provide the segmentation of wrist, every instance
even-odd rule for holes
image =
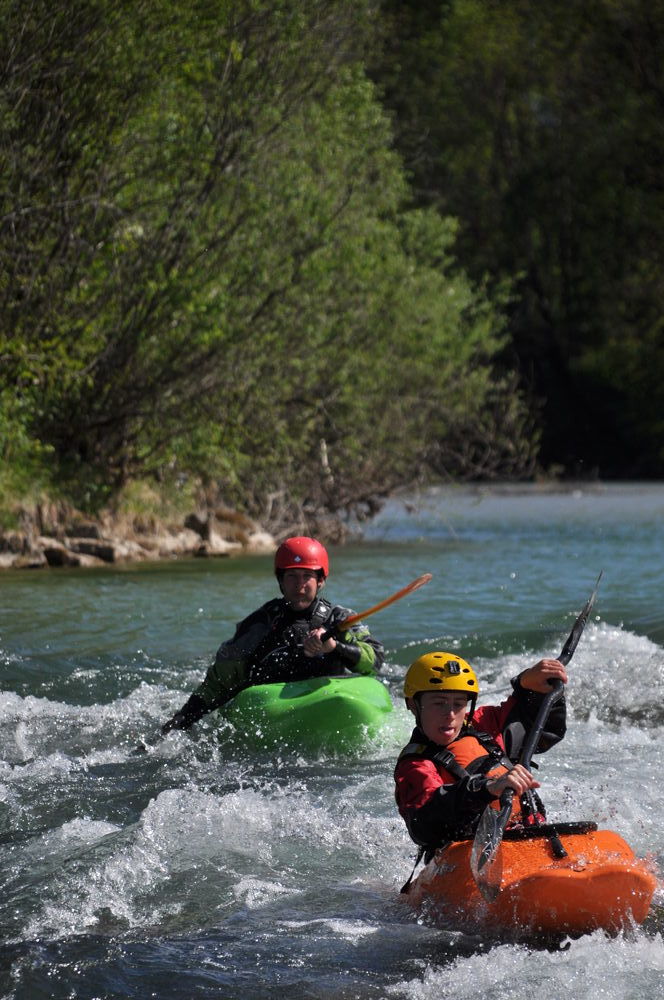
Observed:
[[[336,641],[336,652],[343,660],[351,666],[355,666],[359,662],[361,655],[361,650],[353,644],[340,641]]]

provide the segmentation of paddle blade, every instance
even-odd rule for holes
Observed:
[[[348,617],[337,625],[336,629],[346,628],[379,611],[411,593],[428,583],[432,578],[432,574],[426,573],[420,576],[398,591],[374,606],[361,612]]]
[[[495,900],[500,891],[502,876],[502,859],[500,849],[504,832],[511,813],[512,795],[504,795],[500,800],[507,799],[499,811],[490,806],[485,809],[476,832],[471,851],[470,865],[472,874],[483,897],[490,902]]]
[[[567,665],[571,659],[584,629],[589,615],[595,601],[598,588],[604,571],[600,571],[593,591],[582,610],[577,618],[558,658],[563,665]]]

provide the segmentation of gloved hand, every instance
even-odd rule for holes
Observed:
[[[187,730],[210,710],[203,700],[200,696],[193,694],[179,711],[161,727],[161,732],[164,736],[173,729]]]
[[[174,716],[162,725],[161,730],[161,735],[166,735],[173,729],[186,730],[192,723],[187,719],[182,711],[177,711]]]

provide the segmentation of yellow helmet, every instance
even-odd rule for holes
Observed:
[[[465,692],[475,700],[479,692],[477,676],[468,663],[460,657],[446,652],[431,652],[421,656],[411,664],[406,674],[404,682],[404,697],[411,698],[418,693],[439,690],[458,691]]]

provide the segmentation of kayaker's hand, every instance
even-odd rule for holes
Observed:
[[[488,792],[498,799],[507,788],[512,788],[516,795],[518,796],[531,789],[540,787],[540,784],[527,769],[520,764],[516,764],[511,770],[497,778],[488,782],[486,787]]]
[[[172,729],[187,730],[195,723],[211,710],[200,696],[194,693],[189,698],[179,711],[161,727],[161,735],[167,735]]]
[[[191,723],[187,721],[183,712],[179,711],[170,719],[161,726],[161,735],[167,735],[171,730],[176,729],[184,730],[188,728]]]
[[[319,656],[331,652],[335,649],[337,644],[335,639],[331,637],[324,642],[322,641],[322,637],[325,631],[323,628],[318,628],[311,631],[303,640],[303,647],[305,656],[310,657]]]
[[[522,688],[544,694],[548,694],[552,690],[549,681],[561,680],[565,685],[568,681],[568,676],[564,666],[557,659],[542,659],[533,666],[523,671],[519,676],[519,681]]]

